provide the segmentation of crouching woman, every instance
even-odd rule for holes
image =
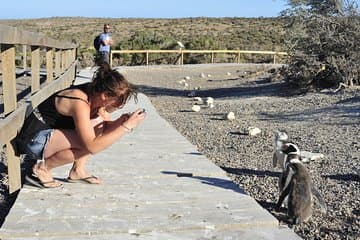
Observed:
[[[32,184],[42,188],[52,188],[61,186],[61,182],[54,180],[51,171],[55,168],[69,163],[73,163],[68,176],[68,181],[83,181],[93,184],[101,184],[101,179],[87,172],[86,164],[90,156],[107,148],[129,131],[136,127],[144,118],[146,114],[139,109],[132,113],[124,114],[114,120],[110,120],[110,113],[117,109],[122,108],[132,97],[137,101],[137,93],[135,87],[130,83],[117,70],[112,70],[108,64],[104,63],[95,73],[91,82],[80,85],[75,85],[54,94],[43,102],[29,115],[17,137],[18,148],[20,153],[27,154],[36,159],[41,159],[32,168],[32,173],[26,175],[26,180]]]

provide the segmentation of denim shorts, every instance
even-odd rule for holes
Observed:
[[[26,144],[25,149],[25,153],[29,155],[33,158],[38,159],[44,159],[44,155],[43,157],[45,147],[46,147],[49,140],[52,134],[53,130],[54,129],[45,129],[47,130],[43,130],[34,135],[34,136],[30,141],[30,142]]]

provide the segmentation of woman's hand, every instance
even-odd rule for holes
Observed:
[[[128,114],[128,119],[123,122],[123,126],[124,124],[127,128],[132,129],[134,128],[145,118],[146,114],[147,113],[143,112],[143,109],[137,109],[137,110],[129,115]]]

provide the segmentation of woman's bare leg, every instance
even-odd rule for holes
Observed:
[[[51,172],[52,169],[70,163],[74,163],[69,173],[69,178],[74,179],[79,179],[86,178],[91,176],[86,170],[85,166],[90,156],[90,152],[86,151],[79,138],[75,130],[54,130],[50,139],[44,151],[45,162],[34,165],[33,171],[38,177],[42,182],[48,182],[53,181],[53,178]],[[103,120],[100,116],[92,121],[96,135],[98,135],[102,133],[103,126],[102,125]],[[87,180],[91,183],[101,183],[101,179],[97,178],[90,178]]]
[[[45,161],[35,164],[33,168],[33,172],[37,175],[41,182],[49,182],[54,180],[51,173],[51,170],[56,167],[62,166],[66,164],[74,162],[77,159],[84,157],[89,158],[89,153],[85,151],[83,147],[79,138],[74,130],[54,130],[44,151],[44,155]],[[56,182],[45,186],[50,187],[60,185]]]

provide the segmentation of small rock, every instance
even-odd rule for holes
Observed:
[[[227,119],[231,121],[235,119],[235,114],[233,112],[229,112],[226,116]]]
[[[206,101],[207,106],[209,106],[209,105],[214,103],[214,99],[212,97],[208,97],[207,96]]]
[[[128,232],[129,234],[134,235],[140,235],[138,234],[136,229],[129,229]]]
[[[300,154],[303,162],[310,161],[314,161],[322,159],[325,157],[323,154],[319,153],[314,153],[307,151],[300,151]]]
[[[187,82],[185,80],[185,79],[183,79],[178,82],[182,85]]]
[[[249,127],[246,131],[248,135],[253,136],[255,136],[261,133],[261,130],[259,128],[255,127]]]
[[[193,97],[194,101],[198,102],[200,104],[204,103],[203,102],[202,98],[200,97],[194,97],[194,99]]]
[[[201,108],[199,105],[193,105],[192,107],[192,111],[197,112],[199,112]]]

